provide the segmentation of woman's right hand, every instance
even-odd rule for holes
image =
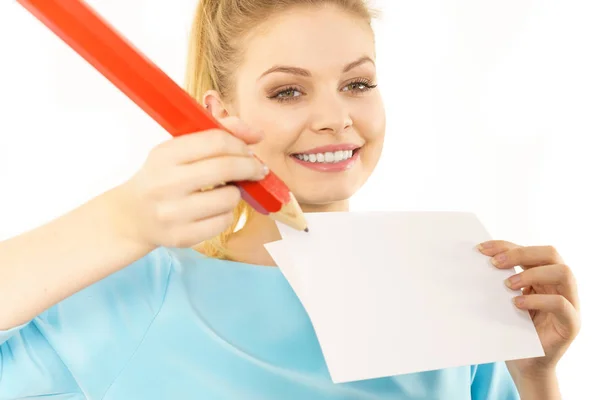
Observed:
[[[251,129],[235,117],[228,117],[219,122],[232,133],[216,129],[176,137],[160,144],[152,149],[142,168],[130,179],[122,185],[123,200],[127,235],[132,239],[150,247],[191,247],[224,231],[233,221],[233,211],[241,198],[239,189],[233,185],[219,186],[226,182],[249,180],[259,180],[265,177],[268,171],[252,154],[248,145],[256,143],[262,139],[262,134]]]

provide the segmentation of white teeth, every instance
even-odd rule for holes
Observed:
[[[345,150],[343,151],[330,152],[322,153],[300,154],[296,154],[295,157],[306,162],[317,163],[335,163],[347,160],[353,156],[353,150]]]

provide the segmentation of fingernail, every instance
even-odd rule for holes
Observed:
[[[265,165],[263,165],[263,174],[264,176],[268,175],[269,171],[269,168]]]
[[[479,243],[478,248],[481,250],[483,250],[491,248],[494,245],[490,242],[484,242],[480,244]]]
[[[491,261],[494,266],[498,266],[505,261],[506,261],[507,258],[505,253],[501,253],[503,254],[499,254],[493,257]]]
[[[513,298],[513,303],[518,307],[522,307],[524,304],[525,300],[523,296],[517,296]]]
[[[520,284],[521,280],[520,274],[516,274],[518,275],[514,275],[507,279],[505,281],[506,286],[510,288],[516,287]]]
[[[249,156],[253,156],[254,154],[253,150],[249,149],[248,148],[248,152],[247,152]]]

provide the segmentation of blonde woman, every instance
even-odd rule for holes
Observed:
[[[384,109],[377,85],[371,13],[362,0],[204,0],[197,8],[191,39],[188,90],[235,134],[211,131],[165,141],[152,150],[142,168],[127,181],[52,222],[0,244],[0,399],[38,398],[107,400],[202,399],[308,399],[312,400],[371,399],[555,399],[560,398],[555,366],[578,332],[579,318],[577,292],[572,274],[552,247],[521,247],[504,241],[482,244],[482,252],[492,258],[499,269],[522,265],[526,271],[514,278],[511,288],[526,290],[515,304],[531,312],[547,355],[541,358],[463,367],[336,385],[331,382],[315,333],[303,308],[262,244],[279,239],[274,222],[250,211],[234,186],[200,190],[222,182],[261,178],[265,172],[249,153],[254,151],[288,184],[306,212],[347,210],[349,198],[368,180],[380,157],[385,131]]]

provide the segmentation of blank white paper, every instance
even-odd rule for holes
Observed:
[[[515,270],[500,270],[491,265],[489,258],[479,253],[475,245],[492,238],[474,214],[457,212],[390,212],[356,213],[307,213],[310,233],[300,232],[278,223],[283,240],[265,246],[280,267],[304,306],[313,324],[333,381],[339,383],[454,367],[515,359],[544,356],[543,349],[528,312],[514,308],[511,299],[520,293],[509,289],[503,283]]]

